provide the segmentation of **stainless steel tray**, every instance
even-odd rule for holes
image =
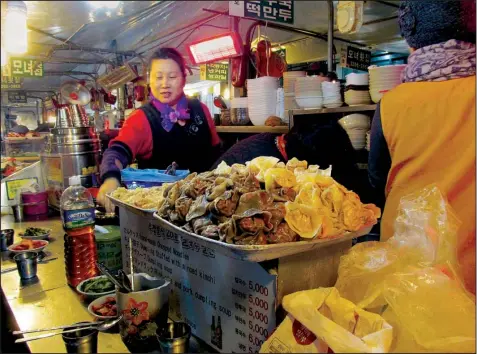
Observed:
[[[368,234],[372,228],[372,226],[364,228],[356,232],[348,233],[329,239],[317,239],[309,241],[303,241],[266,245],[240,245],[230,244],[191,233],[171,223],[154,213],[153,217],[158,220],[159,224],[164,228],[179,235],[184,236],[193,237],[201,241],[209,247],[229,257],[246,261],[259,262],[275,259],[300,253],[310,251],[315,249],[322,248],[356,238]]]

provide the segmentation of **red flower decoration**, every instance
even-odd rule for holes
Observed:
[[[148,303],[144,302],[137,303],[133,298],[129,298],[127,308],[123,310],[123,314],[126,320],[130,321],[137,326],[143,322],[149,320],[149,312],[147,311]],[[129,327],[128,330],[129,333]]]

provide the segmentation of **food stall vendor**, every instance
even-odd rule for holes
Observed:
[[[100,169],[102,184],[99,191],[97,200],[110,212],[114,211],[114,207],[105,196],[120,186],[121,175],[119,171],[137,159],[139,169],[153,168],[158,169],[165,169],[175,160],[179,168],[197,172],[208,170],[219,154],[220,141],[213,120],[207,107],[198,100],[186,98],[183,91],[186,81],[186,69],[185,60],[178,51],[172,48],[162,48],[153,54],[149,62],[149,73],[151,92],[151,101],[131,114],[120,131],[118,136],[110,142],[109,147],[104,153]]]

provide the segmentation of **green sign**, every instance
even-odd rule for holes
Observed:
[[[1,89],[18,89],[22,88],[23,80],[23,78],[17,77],[12,77],[11,73],[10,64],[8,63],[2,67],[1,70]]]
[[[294,1],[256,1],[246,0],[243,1],[244,11],[244,17],[257,19],[267,21],[271,21],[289,24],[294,24]]]
[[[12,57],[11,59],[10,57],[11,73],[12,77],[25,77],[38,78],[44,76],[44,66],[43,62],[35,60],[29,59]]]
[[[221,81],[228,81],[228,77],[229,65],[225,64],[214,63],[212,64],[204,64],[200,66],[200,80]]]

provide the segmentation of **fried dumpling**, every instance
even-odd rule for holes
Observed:
[[[288,224],[292,230],[296,232],[300,237],[305,238],[311,239],[317,236],[321,232],[322,224],[323,217],[319,215],[316,209],[310,206],[301,204],[294,202],[287,202],[285,205],[287,213],[286,214],[285,219]]]

